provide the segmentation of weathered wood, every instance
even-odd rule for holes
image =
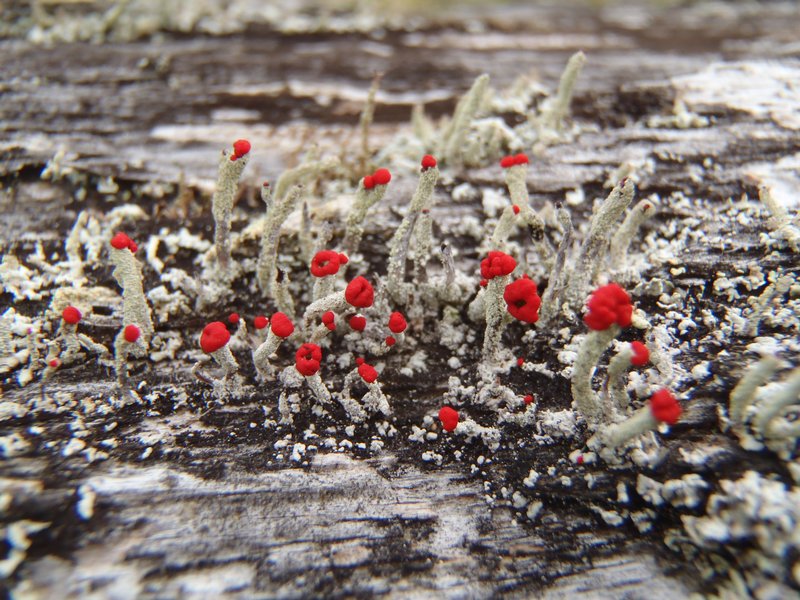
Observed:
[[[580,228],[620,164],[629,163],[642,198],[658,193],[663,205],[646,237],[651,264],[646,272],[689,290],[684,307],[700,325],[672,341],[682,347],[675,364],[685,372],[712,358],[714,376],[690,391],[686,417],[665,443],[670,459],[650,476],[663,480],[699,470],[712,481],[736,477],[749,467],[790,482],[784,462],[768,452],[747,452],[719,429],[715,412],[738,376],[748,339],[730,339],[730,355],[715,359],[701,311],[724,315],[724,299],[711,292],[716,273],[747,273],[751,264],[797,272],[796,253],[767,251],[759,239],[765,220],[727,214],[733,204],[765,182],[786,202],[797,202],[800,113],[800,66],[792,57],[800,16],[785,4],[752,7],[603,9],[505,8],[482,18],[482,33],[438,27],[408,32],[290,35],[253,27],[229,37],[173,36],[157,41],[39,46],[17,39],[0,40],[1,251],[26,263],[40,241],[46,256],[63,252],[63,242],[81,209],[100,215],[127,201],[142,205],[147,217],[129,227],[141,240],[164,226],[176,231],[183,226],[208,241],[213,235],[207,202],[176,202],[180,180],[185,197],[206,198],[213,184],[218,152],[237,137],[249,137],[255,149],[233,226],[239,231],[262,214],[254,182],[275,177],[313,143],[323,154],[358,153],[358,115],[375,71],[384,73],[370,145],[377,149],[406,130],[413,103],[424,102],[431,116],[447,115],[478,73],[489,72],[495,88],[504,88],[531,70],[552,90],[570,53],[582,48],[590,59],[572,105],[581,132],[573,141],[545,148],[534,164],[528,183],[535,206],[563,200],[566,193],[579,188],[587,199],[570,207]],[[664,546],[664,531],[680,527],[682,511],[662,507],[651,530],[610,526],[597,515],[615,506],[619,482],[629,485],[632,512],[653,508],[635,494],[637,469],[574,464],[566,457],[581,446],[574,440],[537,448],[527,430],[511,428],[494,456],[481,443],[443,436],[428,445],[407,440],[413,426],[440,406],[450,373],[447,350],[429,340],[430,374],[391,377],[385,389],[393,396],[395,436],[378,435],[375,424],[346,433],[340,413],[313,421],[304,413],[291,428],[275,428],[276,387],[248,388],[246,399],[207,409],[208,391],[189,376],[195,334],[209,317],[189,314],[158,326],[159,331],[178,331],[184,345],[175,361],[137,366],[143,404],[114,402],[114,374],[85,363],[57,373],[44,387],[36,381],[21,389],[11,374],[4,383],[0,425],[6,457],[0,465],[3,523],[44,522],[6,586],[44,597],[254,597],[385,596],[402,597],[572,596],[673,598],[704,589],[697,567]],[[453,175],[434,210],[439,236],[458,240],[465,216],[483,217],[478,201],[455,202],[448,194],[456,183],[503,187],[498,169],[493,165]],[[396,180],[365,239],[376,269],[414,181]],[[538,393],[543,408],[569,408],[568,380],[535,373],[508,375],[518,389]],[[544,503],[539,519],[531,522],[510,498],[533,467],[543,476],[533,498]],[[669,118],[676,98],[712,126],[682,129],[645,125],[653,117]],[[39,319],[49,301],[2,294],[2,306]],[[559,372],[563,340],[538,348],[515,347]],[[248,315],[267,311],[258,295],[244,291],[234,306],[219,307],[215,319],[234,309]],[[689,226],[701,233],[680,257],[659,248]],[[97,314],[88,331],[108,346],[119,324],[115,319]],[[42,169],[62,149],[61,165],[72,172],[57,181],[39,179]],[[681,459],[680,451],[721,449],[700,468]],[[660,297],[643,295],[637,302],[656,319],[664,311]],[[117,288],[100,264],[88,274],[91,284]],[[191,267],[186,256],[159,256],[171,266]],[[421,459],[426,450],[444,455],[444,467]],[[147,266],[146,288],[158,286],[157,273]],[[475,261],[477,249],[461,247],[462,259]],[[387,372],[405,366],[388,358]],[[375,440],[385,443],[382,451],[368,450]]]

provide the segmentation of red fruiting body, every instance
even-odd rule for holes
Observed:
[[[322,357],[322,353],[321,349],[318,345],[310,343],[304,343],[297,351],[295,357],[295,366],[298,372],[307,377],[316,374],[319,370]]]
[[[541,298],[538,296],[536,283],[527,278],[521,278],[506,286],[503,297],[507,305],[507,310],[512,316],[521,321],[528,323],[533,323],[537,322],[539,317],[538,313],[541,303]]]
[[[520,212],[520,208],[518,205],[514,204],[513,206],[512,204],[512,209],[515,215],[518,215]]]
[[[652,416],[657,420],[671,425],[675,424],[682,412],[681,406],[669,390],[665,389],[660,389],[653,394],[650,399],[650,408]]]
[[[500,162],[500,166],[505,169],[515,165],[515,158],[513,155],[509,155],[502,158]]]
[[[366,383],[373,383],[377,380],[378,374],[375,368],[370,365],[366,363],[362,363],[358,368],[358,373]]]
[[[421,161],[421,165],[423,170],[427,170],[437,166],[437,162],[435,158],[431,155],[424,155]]]
[[[583,455],[578,455],[576,459],[576,463],[579,465],[582,465],[584,461],[584,459]]]
[[[355,361],[358,366],[359,366],[365,363],[365,359],[362,357],[358,357]]]
[[[389,329],[394,333],[398,334],[403,332],[407,327],[407,323],[402,313],[396,311],[391,314],[388,323]]]
[[[348,263],[349,261],[348,257],[343,253],[339,253],[338,255],[339,263],[340,265],[344,265]]]
[[[482,279],[479,283],[479,284],[481,287],[485,287],[488,285],[488,281],[486,279]]]
[[[345,300],[352,306],[359,308],[366,308],[372,306],[374,299],[374,289],[367,279],[362,276],[358,276],[349,282],[345,290]]]
[[[221,349],[229,342],[231,336],[226,326],[223,322],[217,321],[209,324],[203,329],[200,340],[200,345],[203,352],[209,354]]]
[[[269,320],[265,316],[259,315],[254,318],[254,327],[259,330],[265,328],[269,324]]]
[[[459,415],[456,410],[448,406],[443,406],[440,410],[438,415],[444,430],[449,432],[455,429],[459,420]]]
[[[322,277],[335,274],[338,272],[341,262],[340,257],[345,256],[331,250],[323,250],[316,253],[311,262],[310,270],[313,276],[318,277]]]
[[[526,154],[522,153],[519,153],[513,157],[515,165],[528,164],[529,160]]]
[[[140,328],[135,325],[130,324],[125,327],[123,334],[125,340],[129,343],[135,343],[139,339],[141,332]]]
[[[335,320],[335,313],[332,311],[328,311],[321,316],[321,321],[328,329],[332,331],[336,329]]]
[[[385,341],[386,345],[390,347],[396,344],[396,339],[392,336],[386,336]]]
[[[646,365],[649,361],[649,350],[644,344],[638,341],[633,341],[630,345],[633,355],[630,360],[631,365],[640,367]]]
[[[231,313],[228,317],[228,320],[230,323],[235,325],[239,323],[240,319],[240,318],[239,314],[234,312],[235,313]]]
[[[69,324],[74,325],[80,322],[82,315],[80,311],[76,307],[72,306],[67,306],[62,312],[62,317],[65,322]]]
[[[365,189],[372,189],[376,186],[375,185],[374,179],[372,175],[368,175],[363,178],[362,182]]]
[[[533,401],[533,396],[529,394],[525,396],[524,397],[524,402],[526,405],[530,405]]]
[[[489,251],[488,257],[481,261],[481,274],[483,278],[489,280],[499,276],[504,276],[510,274],[516,267],[516,260],[512,257],[500,251]]]
[[[613,283],[599,288],[592,294],[587,303],[589,311],[584,317],[584,323],[593,330],[605,330],[615,323],[624,328],[631,324],[632,313],[633,309],[629,295],[617,284]]]
[[[517,363],[518,367],[522,367],[524,364],[524,358],[522,357],[518,357],[517,359]]]
[[[286,314],[281,312],[276,312],[272,317],[270,321],[271,325],[271,331],[276,335],[282,338],[288,338],[294,331],[294,326],[292,322]]]
[[[131,238],[124,233],[118,231],[112,238],[110,242],[113,248],[120,250],[127,248],[134,254],[138,249],[138,247]]]
[[[249,153],[251,149],[251,145],[249,141],[244,139],[239,139],[241,140],[236,140],[233,144],[234,154],[237,158]]]
[[[391,178],[391,174],[389,170],[385,168],[380,168],[375,171],[372,176],[373,180],[376,185],[386,185],[390,182]]]
[[[359,332],[364,330],[366,325],[366,318],[360,315],[355,315],[349,318],[349,326],[354,330]]]
[[[57,368],[61,365],[61,361],[57,358],[56,358],[49,360],[48,364],[50,368]]]

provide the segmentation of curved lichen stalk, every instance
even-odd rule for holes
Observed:
[[[637,233],[643,223],[650,218],[656,213],[656,204],[651,200],[642,200],[636,204],[628,214],[619,228],[610,241],[609,261],[611,269],[618,269],[622,267],[627,256],[628,249],[633,238]]]
[[[539,118],[542,127],[559,132],[563,130],[565,120],[568,115],[575,85],[586,61],[586,56],[582,51],[578,51],[570,57],[560,79],[556,95],[548,101]]]
[[[383,198],[387,189],[387,185],[376,185],[370,189],[364,188],[364,180],[362,179],[359,183],[354,204],[349,213],[346,222],[346,229],[342,247],[345,252],[352,254],[357,251],[364,232],[363,223],[369,209]]]
[[[242,173],[248,162],[249,153],[239,156],[224,151],[220,159],[218,177],[212,200],[212,212],[215,222],[215,240],[216,256],[220,274],[227,273],[230,262],[230,246],[231,214],[238,190],[239,182]]]
[[[118,283],[123,289],[123,324],[136,324],[141,328],[143,336],[142,342],[146,347],[154,331],[150,309],[143,291],[142,266],[131,251],[127,248],[118,249],[111,246],[110,251],[110,258],[114,265],[113,274]]]
[[[320,177],[325,173],[334,169],[339,165],[338,159],[330,158],[321,161],[315,160],[301,164],[291,169],[284,171],[278,179],[275,185],[274,194],[274,198],[276,202],[280,202],[284,200],[287,195],[291,193],[291,188],[303,184],[309,183]]]
[[[489,87],[489,74],[481,74],[474,82],[470,89],[458,103],[452,120],[442,139],[442,154],[448,166],[458,166],[464,163],[464,151],[472,123],[482,108]]]
[[[542,307],[540,315],[539,326],[544,327],[548,325],[550,320],[560,313],[563,292],[566,286],[564,265],[565,265],[567,252],[571,246],[573,229],[572,221],[569,213],[560,203],[556,205],[556,217],[563,230],[563,235],[558,247],[548,280],[548,284],[542,297]]]
[[[439,176],[438,166],[434,166],[422,170],[416,191],[413,196],[407,213],[395,232],[389,245],[390,249],[387,271],[387,291],[396,302],[404,303],[406,294],[404,279],[407,254],[417,220],[425,211],[429,211],[432,205],[435,186]],[[422,239],[417,238],[421,243],[421,247],[417,249],[417,254],[422,254],[426,248],[429,255],[431,240],[426,238],[422,232]],[[427,262],[427,253],[423,259]],[[430,227],[425,230],[430,232]]]
[[[266,196],[265,203],[268,209],[267,216],[262,235],[260,252],[257,267],[257,277],[260,288],[265,295],[275,297],[275,284],[277,272],[277,253],[281,227],[285,220],[297,205],[303,194],[303,187],[298,185],[291,189],[285,198],[281,198],[276,191],[272,197],[262,190],[262,200]]]
[[[628,177],[614,188],[592,218],[588,235],[582,246],[569,280],[568,299],[572,305],[580,303],[586,295],[590,286],[596,277],[600,264],[606,257],[609,244],[609,237],[615,225],[624,211],[631,203],[635,190],[632,180]]]

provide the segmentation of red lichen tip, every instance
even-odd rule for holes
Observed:
[[[510,168],[510,167],[515,165],[515,156],[511,155],[502,158],[500,162],[500,166],[505,169]]]
[[[118,231],[112,238],[110,242],[112,247],[118,250],[128,249],[134,254],[138,249],[138,247],[129,236],[124,233]]]
[[[374,367],[364,362],[358,366],[358,373],[366,383],[374,383],[378,377],[378,373]]]
[[[389,170],[385,168],[380,168],[375,171],[372,176],[375,184],[378,185],[386,185],[390,182],[391,178],[391,174]]]
[[[349,262],[349,258],[343,253],[339,253],[338,255],[339,263],[340,265],[344,265],[348,263]]]
[[[431,155],[424,155],[421,161],[421,166],[424,171],[437,166],[437,160]]]
[[[271,331],[280,338],[288,338],[294,331],[294,326],[292,322],[286,314],[282,312],[276,312],[272,317],[270,321],[271,325]]]
[[[141,334],[141,329],[137,326],[132,324],[128,324],[124,329],[123,335],[125,340],[129,343],[135,343],[139,338]]]
[[[374,289],[367,279],[362,276],[358,276],[349,282],[345,290],[345,300],[352,306],[359,308],[366,308],[372,306],[374,299]]]
[[[649,349],[641,342],[637,341],[633,341],[630,345],[633,355],[630,360],[631,365],[640,367],[646,365],[649,361]]]
[[[529,160],[527,155],[524,153],[519,153],[513,157],[515,166],[516,165],[529,164]]]
[[[518,205],[514,204],[513,206],[512,204],[512,209],[515,215],[518,215],[520,212],[520,208]]]
[[[304,343],[297,351],[295,355],[295,367],[299,373],[307,377],[314,375],[319,371],[322,358],[322,353],[321,349],[318,345],[310,343]]]
[[[366,175],[362,180],[362,182],[364,189],[372,189],[375,187],[375,183],[374,178],[372,175]]]
[[[525,362],[523,357],[518,357],[517,360],[517,365],[518,367],[522,367],[524,365],[524,361]]]
[[[340,259],[344,255],[331,250],[321,250],[313,256],[310,267],[311,274],[315,277],[322,277],[336,274],[339,270],[341,264],[345,264]]]
[[[241,157],[249,153],[251,149],[251,145],[249,141],[244,139],[239,139],[234,142],[233,145],[234,152],[231,156],[231,160],[236,160]]]
[[[260,330],[265,328],[269,325],[269,321],[264,315],[260,315],[255,317],[253,322],[256,329]]]
[[[385,338],[385,342],[387,346],[391,347],[396,344],[396,339],[392,336],[388,336]]]
[[[49,360],[48,365],[49,367],[54,369],[60,367],[61,363],[60,359],[56,358]]]
[[[443,430],[450,432],[454,430],[457,426],[459,421],[459,415],[456,410],[448,406],[445,406],[440,409],[438,416],[442,424]]]
[[[534,399],[532,395],[528,394],[529,395],[524,396],[523,400],[526,405],[530,405],[533,401]]]
[[[403,332],[407,327],[407,323],[402,313],[396,311],[390,314],[388,323],[389,329],[394,333],[398,334]]]
[[[332,331],[336,329],[335,320],[335,313],[332,311],[326,311],[321,317],[321,321],[328,329]]]
[[[481,281],[480,279],[479,285],[482,287],[486,287],[488,284],[488,280],[484,279],[482,279]]]
[[[682,413],[682,409],[679,403],[668,389],[660,389],[651,396],[649,403],[652,416],[657,420],[671,425],[675,424]]]
[[[240,317],[238,313],[232,312],[228,317],[229,324],[230,323],[235,325],[239,323],[240,319]]]
[[[354,330],[359,332],[364,331],[367,322],[365,317],[361,315],[355,315],[350,318],[348,322],[350,327]]]
[[[507,305],[507,310],[514,318],[527,323],[536,323],[539,317],[538,313],[541,303],[541,299],[538,294],[536,284],[528,278],[524,277],[507,285],[504,291],[503,298]]]
[[[584,318],[585,325],[594,330],[605,330],[615,324],[625,328],[631,324],[632,314],[633,309],[629,295],[617,284],[613,283],[596,289],[587,302],[588,311]]]
[[[80,311],[76,307],[72,306],[67,306],[62,312],[62,317],[65,322],[71,325],[74,325],[80,322],[82,315]]]
[[[359,366],[365,363],[365,359],[362,357],[358,357],[355,361],[357,366]]]
[[[219,350],[225,346],[229,341],[231,336],[225,324],[219,321],[216,321],[209,324],[203,329],[200,340],[200,345],[203,352],[210,354]]]
[[[490,280],[496,277],[508,275],[515,269],[517,263],[514,258],[500,251],[490,251],[487,258],[481,260],[481,274],[484,279]]]

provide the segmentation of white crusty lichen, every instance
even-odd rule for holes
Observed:
[[[775,199],[769,187],[763,185],[759,187],[759,198],[768,209],[772,216],[771,228],[775,236],[786,241],[793,252],[800,252],[800,227],[792,221],[783,205]]]
[[[239,181],[249,158],[249,144],[247,144],[247,151],[241,156],[223,150],[219,163],[218,178],[212,200],[212,212],[215,222],[215,245],[218,268],[217,273],[224,276],[228,271],[230,263],[230,254],[231,242],[230,238],[231,224],[231,217],[239,186]]]
[[[747,596],[759,598],[783,598],[796,597],[796,592],[789,587],[800,585],[800,562],[797,558],[800,547],[800,490],[751,470],[736,480],[724,479],[718,483],[720,490],[709,497],[703,516],[685,515],[681,517],[686,532],[694,543],[705,550],[721,552],[728,559],[717,562],[717,574],[747,577]]]

